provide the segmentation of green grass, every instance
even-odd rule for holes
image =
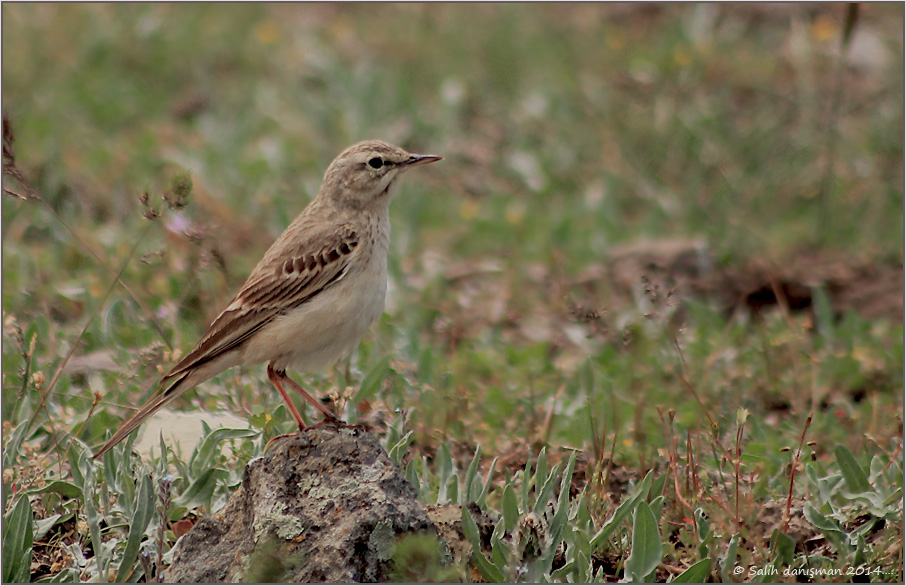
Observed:
[[[867,319],[856,304],[840,311],[821,302],[835,291],[817,287],[813,312],[728,313],[718,300],[680,290],[643,292],[644,269],[632,277],[635,297],[610,278],[611,251],[630,243],[682,238],[703,241],[718,272],[758,261],[782,268],[803,252],[880,268],[903,264],[903,16],[895,5],[862,5],[850,43],[842,44],[846,7],[680,5],[101,5],[3,4],[3,102],[15,134],[16,162],[42,200],[3,196],[2,205],[4,579],[145,579],[168,558],[177,521],[214,512],[241,480],[243,465],[292,424],[258,367],[225,373],[179,399],[177,409],[227,410],[249,418],[259,435],[212,436],[192,454],[142,462],[121,448],[95,466],[85,456],[142,401],[175,352],[188,350],[285,225],[316,194],[324,168],[340,149],[357,140],[378,137],[446,160],[406,178],[394,202],[390,295],[386,313],[347,365],[334,372],[300,373],[318,394],[352,386],[357,400],[344,406],[348,418],[372,422],[428,502],[475,500],[500,523],[477,566],[484,579],[536,580],[670,579],[754,580],[748,568],[778,567],[774,581],[794,581],[793,571],[845,582],[849,568],[875,569],[871,581],[902,581],[903,329],[898,317]],[[173,211],[160,198],[186,173],[193,189],[186,209]],[[400,556],[423,561],[430,544]],[[148,220],[142,193],[161,217]],[[574,453],[572,483],[560,480]],[[4,175],[4,188],[25,192]],[[436,568],[420,575],[451,576]]]

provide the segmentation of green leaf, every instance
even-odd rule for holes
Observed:
[[[464,506],[469,503],[461,503],[458,497],[459,493],[458,473],[453,473],[450,477],[446,486],[445,494],[449,502],[458,503]]]
[[[570,499],[569,499],[572,477],[576,462],[577,453],[573,451],[567,463],[566,468],[562,476],[556,510],[550,526],[550,531],[553,543],[558,543],[561,531],[567,521],[570,507]]]
[[[78,440],[74,440],[72,446],[68,453],[68,462],[70,466],[70,473],[73,482],[80,490],[83,495],[85,494],[86,483],[86,479],[79,466],[80,456],[83,451],[78,449]]]
[[[4,519],[2,547],[2,567],[4,583],[23,583],[29,581],[33,539],[33,513],[28,496],[23,494],[18,498],[16,503]]]
[[[472,560],[478,570],[487,581],[495,583],[501,583],[506,581],[505,577],[502,572],[489,561],[481,551],[480,535],[478,528],[467,507],[462,507],[462,521],[463,533],[472,545]]]
[[[587,504],[588,496],[586,491],[587,486],[580,495],[575,509],[575,513],[571,518],[575,527],[585,536],[585,541],[589,542],[590,539],[589,534],[593,526],[593,521]],[[591,553],[589,548],[586,552],[590,557]]]
[[[127,518],[131,518],[134,512],[132,508],[135,502],[136,486],[135,479],[131,473],[127,472],[130,468],[123,466],[118,474],[119,482],[115,484],[108,484],[109,487],[115,490],[119,488],[117,494],[118,502]],[[122,454],[125,459],[131,459],[131,452],[124,451]]]
[[[536,469],[534,479],[534,485],[537,493],[539,492],[544,482],[549,478],[548,473],[548,465],[547,460],[546,447],[543,447],[539,453],[535,467]]]
[[[705,543],[711,533],[710,528],[710,524],[706,514],[705,513],[702,508],[697,508],[694,513],[698,530],[698,538],[700,543]]]
[[[21,454],[21,445],[25,438],[28,428],[28,422],[23,420],[14,430],[10,436],[9,440],[4,447],[2,459],[3,465],[3,469],[9,468],[15,464]]]
[[[43,519],[39,519],[35,520],[35,525],[33,538],[33,542],[41,541],[52,528],[59,523],[67,521],[73,516],[73,513],[69,513],[52,515]]]
[[[836,473],[823,476],[819,476],[816,463],[808,463],[805,468],[806,476],[810,482],[814,487],[813,499],[820,508],[829,505],[830,501],[838,495],[840,491],[839,485],[845,483],[841,474]]]
[[[898,488],[887,498],[882,502],[882,507],[888,507],[902,500],[903,490],[902,488]],[[896,513],[896,508],[892,512]]]
[[[177,498],[173,501],[175,506],[182,507],[191,510],[201,505],[205,505],[210,503],[215,489],[219,480],[226,478],[228,475],[228,471],[218,468],[211,468],[204,472],[192,482],[190,486]]]
[[[363,401],[370,400],[376,395],[380,388],[389,371],[390,356],[388,355],[381,359],[363,378],[359,388],[352,400],[354,406]]]
[[[532,507],[532,503],[530,503],[529,494],[532,481],[532,464],[531,453],[529,453],[523,473],[522,491],[522,510],[528,512]]]
[[[667,474],[663,474],[652,483],[650,491],[650,498],[655,498],[662,495],[667,479]]]
[[[544,558],[540,563],[540,568],[547,568],[551,567],[557,547],[561,540],[561,535],[568,519],[570,507],[570,501],[569,497],[572,477],[576,461],[577,452],[573,451],[567,463],[561,479],[559,496],[556,505],[556,509],[549,528],[550,538],[550,543],[544,556]],[[556,470],[551,473],[554,477]]]
[[[106,577],[109,563],[108,551],[104,546],[101,537],[101,529],[100,525],[102,518],[95,501],[97,489],[96,474],[96,467],[90,451],[85,444],[81,444],[82,449],[78,451],[74,449],[70,451],[70,469],[74,479],[81,482],[85,515],[97,564],[98,573]],[[78,444],[74,440],[74,446]]]
[[[29,490],[26,494],[35,495],[33,494],[56,493],[64,497],[72,499],[81,498],[83,494],[81,488],[70,482],[57,480],[43,487]]]
[[[486,498],[490,490],[494,472],[498,459],[496,456],[492,461],[489,467],[486,479],[481,491],[476,500],[476,502],[480,507],[484,508]]]
[[[706,558],[689,567],[683,572],[674,578],[670,583],[705,583],[711,571],[711,558]]]
[[[774,531],[771,537],[771,547],[776,551],[775,566],[780,567],[787,567],[792,564],[795,552],[795,540],[785,534],[778,529]]]
[[[657,520],[646,502],[640,501],[635,510],[630,554],[625,563],[626,578],[632,582],[645,582],[647,578],[656,568],[662,557],[662,546],[660,539]]]
[[[537,514],[541,515],[552,497],[554,489],[556,486],[556,481],[559,471],[560,465],[557,465],[548,475],[540,489],[537,493],[533,511]],[[536,483],[540,482],[540,478],[536,473]]]
[[[435,459],[435,468],[438,480],[439,489],[437,503],[440,504],[445,504],[449,501],[447,488],[451,477],[453,473],[453,462],[447,445],[443,442],[438,449]]]
[[[472,495],[472,488],[474,479],[477,474],[479,461],[481,453],[481,447],[479,444],[476,448],[475,453],[466,473],[464,484],[464,499],[460,504],[465,505],[472,501],[477,495]]]
[[[247,438],[259,435],[259,431],[248,429],[241,429],[219,428],[207,434],[204,438],[201,444],[194,452],[190,461],[190,468],[195,475],[200,474],[211,468],[215,457],[221,454],[221,450],[218,448],[219,444],[230,439]]]
[[[872,486],[876,486],[878,480],[882,478],[884,473],[885,468],[889,463],[888,458],[874,455],[870,463],[868,480]]]
[[[739,534],[734,534],[729,543],[726,554],[721,564],[721,579],[723,583],[732,583],[734,580],[730,577],[735,575],[732,570],[736,567],[738,546],[739,540]]]
[[[405,475],[407,480],[416,490],[418,499],[424,497],[422,493],[418,472],[415,462],[415,459],[411,459],[406,466]]]
[[[107,452],[103,458],[104,466],[102,467],[103,479],[107,486],[121,498],[125,494],[127,502],[132,503],[133,478],[131,473],[125,474],[121,472],[131,470],[133,457],[132,447],[137,437],[137,433],[131,433],[122,443]]]
[[[402,463],[402,459],[406,452],[413,436],[413,431],[409,431],[405,436],[401,438],[388,450],[388,454],[391,459],[398,464]]]
[[[587,572],[584,572],[579,568],[576,560],[570,560],[565,563],[551,573],[551,582],[556,583],[567,583],[571,581],[575,583],[588,583]]]
[[[504,523],[507,532],[511,532],[516,526],[519,516],[519,512],[516,494],[511,482],[504,487],[502,507]]]
[[[593,571],[593,566],[589,557],[585,551],[578,551],[574,562],[575,570],[575,583],[588,583],[590,579],[590,572]]]
[[[129,534],[116,575],[115,582],[123,584],[133,573],[135,563],[138,557],[142,539],[155,512],[155,497],[152,480],[150,474],[141,474],[133,506],[134,515],[130,520]]]
[[[496,535],[496,530],[495,533],[491,538],[492,553],[491,556],[495,568],[505,568],[510,565],[507,558],[507,553],[508,547],[504,545],[500,537]]]
[[[661,495],[654,498],[649,501],[649,506],[656,518],[660,518],[665,501],[665,496]]]
[[[417,462],[414,457],[411,462],[415,463],[415,470],[420,483],[419,492],[423,499],[425,498],[433,492],[434,482],[436,478],[431,473],[426,456],[422,456]],[[435,497],[435,503],[437,500]]]
[[[598,550],[606,541],[624,519],[633,512],[638,503],[647,497],[653,481],[653,470],[649,472],[642,481],[631,496],[624,499],[622,503],[616,509],[611,517],[591,540],[591,548],[593,552]]]
[[[844,555],[848,555],[852,549],[849,543],[849,537],[840,527],[836,522],[826,517],[810,504],[806,502],[803,507],[803,515],[807,521],[817,528],[834,547],[840,553]]]
[[[35,581],[35,583],[76,583],[80,581],[80,572],[78,568],[67,568],[55,574],[43,577]]]
[[[572,550],[576,552],[577,556],[580,553],[584,555],[586,559],[591,559],[591,553],[590,542],[588,532],[582,529],[578,528],[576,524],[571,524],[569,527],[572,541],[566,540]],[[580,498],[584,500],[585,492]],[[579,508],[585,509],[584,505]]]
[[[158,475],[161,477],[166,476],[169,468],[168,463],[168,455],[169,449],[166,443],[165,443],[162,431],[159,434],[159,445],[161,452],[158,461]]]
[[[849,491],[853,493],[869,492],[871,489],[867,476],[850,451],[844,445],[838,445],[835,449],[835,454],[837,462],[840,468]]]

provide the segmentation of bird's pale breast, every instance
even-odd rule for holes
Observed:
[[[368,231],[368,241],[361,249],[362,258],[357,262],[352,262],[346,275],[299,307],[289,311],[266,326],[246,344],[242,352],[241,362],[248,365],[273,361],[275,369],[280,370],[290,367],[304,372],[321,368],[336,361],[356,346],[368,329],[380,316],[383,311],[387,287],[387,251],[389,243],[389,228],[382,234],[379,225]]]

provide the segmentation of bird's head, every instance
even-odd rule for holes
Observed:
[[[358,143],[348,148],[335,158],[326,171],[319,198],[327,197],[335,203],[358,208],[368,207],[374,203],[389,198],[390,189],[397,177],[410,168],[441,160],[440,156],[412,154],[401,148],[381,141],[372,140]]]

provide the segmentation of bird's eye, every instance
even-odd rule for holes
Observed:
[[[379,157],[373,157],[375,158],[371,158],[368,162],[368,165],[374,169],[378,169],[382,167],[384,165],[384,161]]]

